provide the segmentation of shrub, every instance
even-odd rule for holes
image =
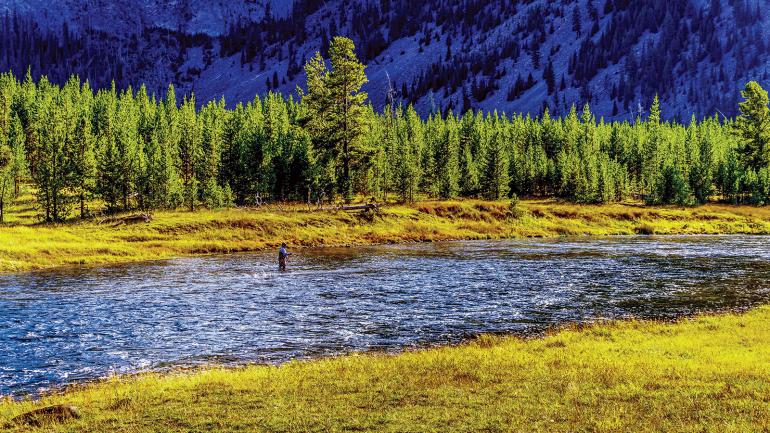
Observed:
[[[517,219],[522,216],[524,212],[520,206],[520,201],[517,195],[513,194],[510,201],[509,208],[509,213],[511,217]]]

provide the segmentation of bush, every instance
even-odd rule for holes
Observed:
[[[523,215],[524,211],[520,207],[520,202],[519,197],[514,193],[511,197],[509,207],[509,213],[512,218],[518,219]]]
[[[202,199],[205,205],[210,209],[220,208],[228,205],[228,204],[232,199],[232,193],[227,191],[228,187],[224,189],[217,184],[216,180],[212,178],[207,181],[202,192]]]

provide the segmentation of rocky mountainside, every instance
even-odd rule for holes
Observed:
[[[448,110],[479,109],[540,114],[546,106],[553,113],[564,114],[572,104],[591,103],[592,111],[608,119],[633,119],[644,112],[655,94],[661,95],[664,117],[686,120],[719,112],[730,117],[736,112],[739,90],[748,79],[770,84],[770,14],[763,13],[763,0],[556,0],[422,0],[268,0],[224,1],[184,0],[6,0],[0,31],[0,69],[23,75],[29,66],[34,77],[44,74],[59,84],[75,73],[90,80],[93,87],[145,85],[161,95],[172,82],[179,93],[195,93],[197,102],[224,97],[230,106],[270,91],[292,93],[304,83],[303,64],[317,50],[324,52],[333,35],[349,35],[357,44],[359,56],[367,63],[368,90],[372,104],[381,108],[389,96],[402,103],[413,103],[422,114]]]

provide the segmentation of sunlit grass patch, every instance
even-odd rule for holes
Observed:
[[[471,239],[600,235],[661,234],[770,233],[770,209],[709,205],[698,208],[644,207],[637,204],[579,205],[549,200],[520,201],[514,216],[508,201],[454,200],[418,202],[412,205],[389,205],[366,217],[356,212],[322,211],[300,204],[294,204],[253,209],[233,209],[185,211],[160,211],[153,213],[150,223],[123,223],[102,217],[53,225],[41,225],[31,216],[0,227],[0,273],[72,265],[93,265],[193,255],[251,251],[276,247],[284,241],[295,247]]]

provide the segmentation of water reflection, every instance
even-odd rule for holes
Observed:
[[[211,363],[278,362],[290,359],[371,349],[397,350],[406,346],[455,342],[481,332],[531,333],[559,323],[623,317],[670,317],[702,311],[749,307],[769,299],[770,251],[763,237],[714,237],[650,237],[472,242],[311,250],[293,256],[287,273],[277,273],[274,253],[174,260],[158,263],[0,277],[0,394],[30,392],[72,381],[165,366]]]

